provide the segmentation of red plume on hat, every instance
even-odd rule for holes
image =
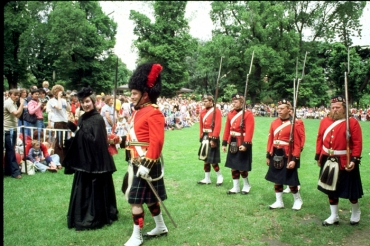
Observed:
[[[147,85],[150,89],[151,88],[155,85],[155,82],[158,76],[162,70],[162,66],[159,64],[153,64],[150,72],[148,75]]]

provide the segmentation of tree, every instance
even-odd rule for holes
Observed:
[[[253,104],[266,96],[279,95],[284,96],[290,94],[286,89],[288,84],[293,80],[293,75],[291,79],[285,74],[293,74],[292,64],[298,54],[297,44],[298,42],[298,37],[291,26],[288,18],[285,14],[284,6],[278,2],[222,2],[212,2],[211,18],[216,26],[215,35],[220,34],[232,38],[233,49],[232,47],[228,54],[229,58],[227,70],[232,72],[227,81],[236,85],[239,91],[244,91],[245,85],[245,78],[250,66],[252,52],[254,51],[254,57],[252,73],[250,77],[248,88],[248,97],[250,97]],[[268,84],[262,81],[266,74],[269,77]],[[261,93],[266,90],[270,90],[271,94]]]
[[[345,91],[344,86],[344,73],[347,72],[348,74],[348,90],[349,102],[352,106],[356,102],[358,106],[360,100],[368,90],[367,91],[363,85],[366,77],[370,75],[370,68],[368,60],[369,58],[369,52],[366,54],[363,50],[364,60],[358,53],[362,50],[358,47],[347,49],[344,44],[340,43],[334,43],[328,51],[328,60],[327,65],[328,75],[329,81],[331,81],[334,88],[334,93],[340,94],[344,95]],[[348,68],[348,54],[350,57],[349,61],[350,63]]]
[[[48,21],[50,25],[50,31],[47,36],[48,41],[51,49],[57,51],[57,59],[53,62],[52,67],[57,68],[56,73],[63,78],[68,78],[67,85],[79,88],[93,83],[97,90],[108,91],[112,88],[114,80],[112,80],[115,71],[114,60],[108,58],[112,53],[112,49],[115,45],[116,23],[103,13],[98,3],[90,1],[82,2],[55,2],[53,6],[53,11],[50,13]]]
[[[27,63],[23,60],[19,59],[20,45],[20,39],[22,34],[28,27],[29,19],[27,15],[27,2],[19,1],[13,1],[7,3],[4,7],[4,50],[3,57],[4,61],[3,66],[3,73],[8,83],[10,89],[17,88],[17,83],[27,78]]]
[[[39,87],[41,83],[45,78],[53,85],[57,82],[52,80],[54,73],[58,82],[62,83],[68,88],[78,89],[84,86],[91,85],[97,90],[107,92],[113,89],[115,78],[116,58],[113,54],[113,48],[115,44],[115,37],[117,24],[102,12],[98,2],[90,1],[56,2],[12,2],[6,5],[4,20],[5,33],[7,37],[4,52],[4,74],[11,87],[17,87],[17,83],[27,84],[31,77],[35,77]],[[124,78],[129,72],[125,66],[119,65],[122,81],[128,80]]]
[[[142,61],[152,61],[160,63],[163,67],[162,76],[162,95],[167,96],[173,96],[178,89],[182,87],[188,80],[188,68],[186,62],[186,57],[190,55],[195,48],[196,43],[189,34],[189,28],[188,23],[184,16],[187,1],[155,1],[153,5],[155,22],[153,24],[148,17],[136,11],[131,10],[130,15],[130,19],[134,21],[135,25],[134,30],[134,34],[139,37],[133,42],[138,50],[138,54]]]
[[[350,37],[357,34],[360,35],[361,31],[359,19],[366,4],[366,2],[360,1],[287,1],[283,3],[286,8],[287,12],[293,19],[293,25],[299,36],[299,46],[301,51],[302,49],[303,37],[307,41],[328,41],[332,42],[337,36],[348,48],[352,43]],[[303,31],[308,31],[311,35],[304,37]]]

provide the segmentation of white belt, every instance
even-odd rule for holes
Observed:
[[[230,131],[230,135],[233,136],[242,136],[242,133],[233,131]],[[245,134],[246,133],[243,133],[243,137]]]
[[[324,146],[323,145],[323,150],[330,155],[346,155],[347,153],[347,151],[345,150],[336,150],[328,149]]]
[[[289,145],[289,142],[284,141],[280,140],[274,140],[273,143],[277,145]]]
[[[206,132],[209,133],[213,131],[210,129],[204,129],[203,127],[203,132]]]

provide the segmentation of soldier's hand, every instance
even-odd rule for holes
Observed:
[[[228,148],[226,146],[222,146],[222,151],[225,152],[226,152],[226,148]]]
[[[294,168],[296,163],[294,161],[290,161],[287,165],[287,169],[293,169]]]
[[[136,174],[137,177],[147,178],[149,176],[149,172],[150,170],[146,167],[142,165],[140,165]]]
[[[266,163],[269,167],[270,161],[270,159],[268,158],[266,158]]]
[[[216,148],[217,147],[217,143],[215,141],[211,140],[210,143],[211,148]]]
[[[247,149],[244,145],[240,145],[242,146],[239,146],[239,151],[243,152],[247,150]]]
[[[355,166],[355,163],[354,162],[350,162],[350,164],[345,168],[346,172],[347,170],[348,172],[353,170]]]

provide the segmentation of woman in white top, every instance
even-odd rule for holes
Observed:
[[[65,98],[64,87],[60,85],[56,85],[52,87],[51,91],[54,96],[49,102],[52,114],[50,119],[54,124],[53,128],[58,129],[68,129],[67,122],[68,122],[67,111],[70,112],[70,105]],[[64,141],[67,136],[67,131],[56,131],[56,139],[54,153],[59,155],[60,159],[60,162],[63,162],[65,154],[64,151]]]

